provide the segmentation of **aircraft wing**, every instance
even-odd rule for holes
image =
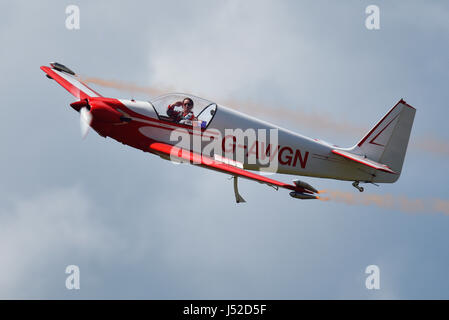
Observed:
[[[337,150],[335,149],[331,152],[345,158],[356,162],[375,169],[389,173],[395,174],[397,173],[390,169],[387,165],[379,163],[359,155],[354,154],[343,150]]]
[[[85,99],[91,97],[100,97],[102,96],[90,88],[77,77],[74,72],[69,69],[63,65],[56,63],[50,63],[51,67],[46,66],[42,66],[39,68],[46,73],[48,78],[53,79],[68,91],[74,96],[79,99]]]
[[[151,143],[149,147],[150,151],[157,154],[174,157],[174,158],[186,160],[194,164],[210,169],[225,173],[266,184],[272,186],[278,187],[300,192],[313,193],[308,190],[294,185],[285,183],[262,176],[220,161],[211,158],[206,156],[164,143],[154,141],[156,142]]]

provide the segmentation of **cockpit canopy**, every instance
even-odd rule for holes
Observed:
[[[194,115],[193,121],[188,120],[184,120],[179,122],[188,125],[192,125],[196,121],[202,128],[206,128],[212,119],[216,111],[217,105],[211,101],[191,95],[179,93],[172,94],[168,94],[157,97],[149,102],[154,106],[160,120],[175,122],[175,120],[167,114],[167,110],[169,106],[178,102],[183,102],[185,98],[190,98],[193,102],[193,107],[192,111]],[[177,106],[174,110],[182,112],[183,110],[182,106]]]

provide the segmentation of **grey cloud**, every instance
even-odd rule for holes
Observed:
[[[290,198],[287,193],[244,181],[240,188],[249,203],[238,206],[233,202],[232,184],[226,176],[185,165],[177,166],[90,133],[85,141],[80,141],[77,114],[67,106],[73,100],[63,89],[43,76],[38,66],[58,59],[82,74],[129,81],[144,85],[166,84],[214,99],[248,99],[316,111],[370,126],[403,94],[419,109],[414,133],[432,132],[446,138],[445,122],[447,43],[447,26],[437,12],[448,6],[427,6],[415,1],[407,15],[421,15],[418,25],[407,20],[400,4],[382,5],[382,28],[378,34],[363,29],[364,1],[357,6],[303,2],[163,2],[80,2],[82,28],[74,33],[64,28],[64,4],[52,2],[3,4],[0,40],[8,45],[0,54],[2,59],[0,84],[3,118],[0,133],[2,146],[0,191],[1,291],[1,298],[366,298],[447,297],[447,217],[411,216],[389,210],[345,206],[344,204],[303,202]],[[370,190],[415,196],[445,196],[446,162],[408,153],[404,174],[398,183]],[[385,290],[379,293],[368,292],[364,287],[364,267],[377,262],[385,274]],[[81,291],[71,293],[64,288],[64,266],[74,263],[81,266]],[[348,183],[307,178],[308,182],[321,188],[353,189]],[[330,134],[321,138],[341,144],[352,143],[360,137],[343,137],[338,141]],[[103,93],[120,96],[125,94],[99,89]],[[293,177],[280,175],[279,180],[290,181]],[[322,134],[291,128],[305,134]],[[432,187],[416,188],[417,180],[422,185]],[[429,170],[423,174],[423,162]]]

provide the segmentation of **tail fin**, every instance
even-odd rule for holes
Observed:
[[[78,78],[76,74],[71,70],[65,66],[61,64],[55,62],[50,64],[51,67],[41,66],[41,70],[45,72],[50,79],[53,79],[62,86],[74,96],[79,99],[85,99],[91,97],[100,97],[102,96],[90,88]]]
[[[352,153],[360,155],[377,162],[386,165],[398,174],[379,173],[372,182],[394,182],[398,179],[401,172],[415,115],[416,109],[401,99],[360,141],[359,143],[349,150]]]

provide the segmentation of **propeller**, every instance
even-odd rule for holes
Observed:
[[[94,116],[96,121],[106,124],[114,124],[126,122],[130,122],[132,119],[128,116],[123,114],[119,111],[102,101],[98,101],[96,100],[91,102],[87,99],[83,99],[72,103],[69,105],[74,109],[79,112],[80,116],[80,127],[81,135],[83,139],[87,136],[89,129],[92,123]]]
[[[80,127],[81,135],[83,139],[87,136],[91,122],[92,122],[92,116],[87,107],[82,107],[80,110]]]

